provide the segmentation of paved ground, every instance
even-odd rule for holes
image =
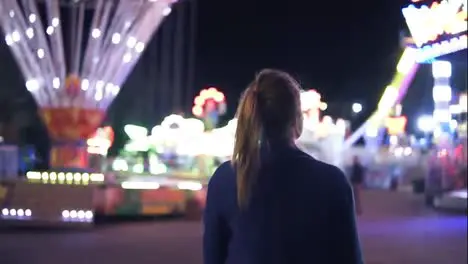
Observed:
[[[0,264],[6,264],[112,264],[201,264],[201,228],[198,222],[166,221],[153,222],[129,222],[99,227],[94,230],[69,231],[63,230],[0,230]],[[421,199],[414,197],[410,194],[401,193],[367,192],[364,198],[364,214],[358,221],[367,264],[467,264],[467,216],[445,215],[424,209]]]

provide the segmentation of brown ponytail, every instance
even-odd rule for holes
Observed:
[[[300,106],[300,88],[298,83],[288,74],[279,70],[264,69],[256,77],[254,82],[247,88],[242,97],[237,110],[237,125],[232,163],[237,172],[237,192],[238,204],[241,209],[247,206],[252,190],[252,186],[256,183],[260,166],[261,159],[260,155],[261,141],[269,142],[273,141],[284,140],[288,141],[294,144],[294,139],[299,137],[302,123],[302,116]]]
[[[239,207],[243,208],[247,205],[250,195],[252,186],[256,180],[260,164],[260,142],[263,128],[258,107],[258,100],[257,91],[255,91],[255,85],[251,85],[245,92],[239,104],[237,112],[237,126],[235,134],[235,143],[232,161],[237,173],[237,195]]]

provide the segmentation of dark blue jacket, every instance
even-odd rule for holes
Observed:
[[[236,195],[236,177],[230,161],[222,164],[216,171],[210,181],[204,218],[204,264],[363,264],[360,246],[355,224],[353,193],[345,176],[338,168],[318,161],[294,147],[284,146],[275,146],[262,155],[262,165],[257,182],[253,188],[248,205],[245,209],[239,210]]]

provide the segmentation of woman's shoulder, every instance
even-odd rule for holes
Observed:
[[[232,163],[231,161],[227,161],[223,163],[215,170],[215,171],[211,178],[210,177],[209,185],[217,185],[230,180],[235,175]]]

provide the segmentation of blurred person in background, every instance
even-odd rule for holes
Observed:
[[[204,264],[298,264],[307,263],[336,264],[340,263],[353,264],[363,263],[359,241],[356,229],[354,204],[352,188],[342,172],[336,167],[319,161],[299,150],[294,143],[302,132],[302,117],[300,103],[300,86],[291,76],[284,72],[275,70],[262,70],[243,94],[237,112],[238,121],[232,161],[223,163],[212,176],[208,187],[207,202],[204,214]]]
[[[355,206],[357,215],[362,213],[361,196],[361,191],[363,187],[364,181],[364,168],[360,161],[358,156],[354,156],[353,158],[353,162],[352,166],[350,179],[353,189],[355,201]]]

